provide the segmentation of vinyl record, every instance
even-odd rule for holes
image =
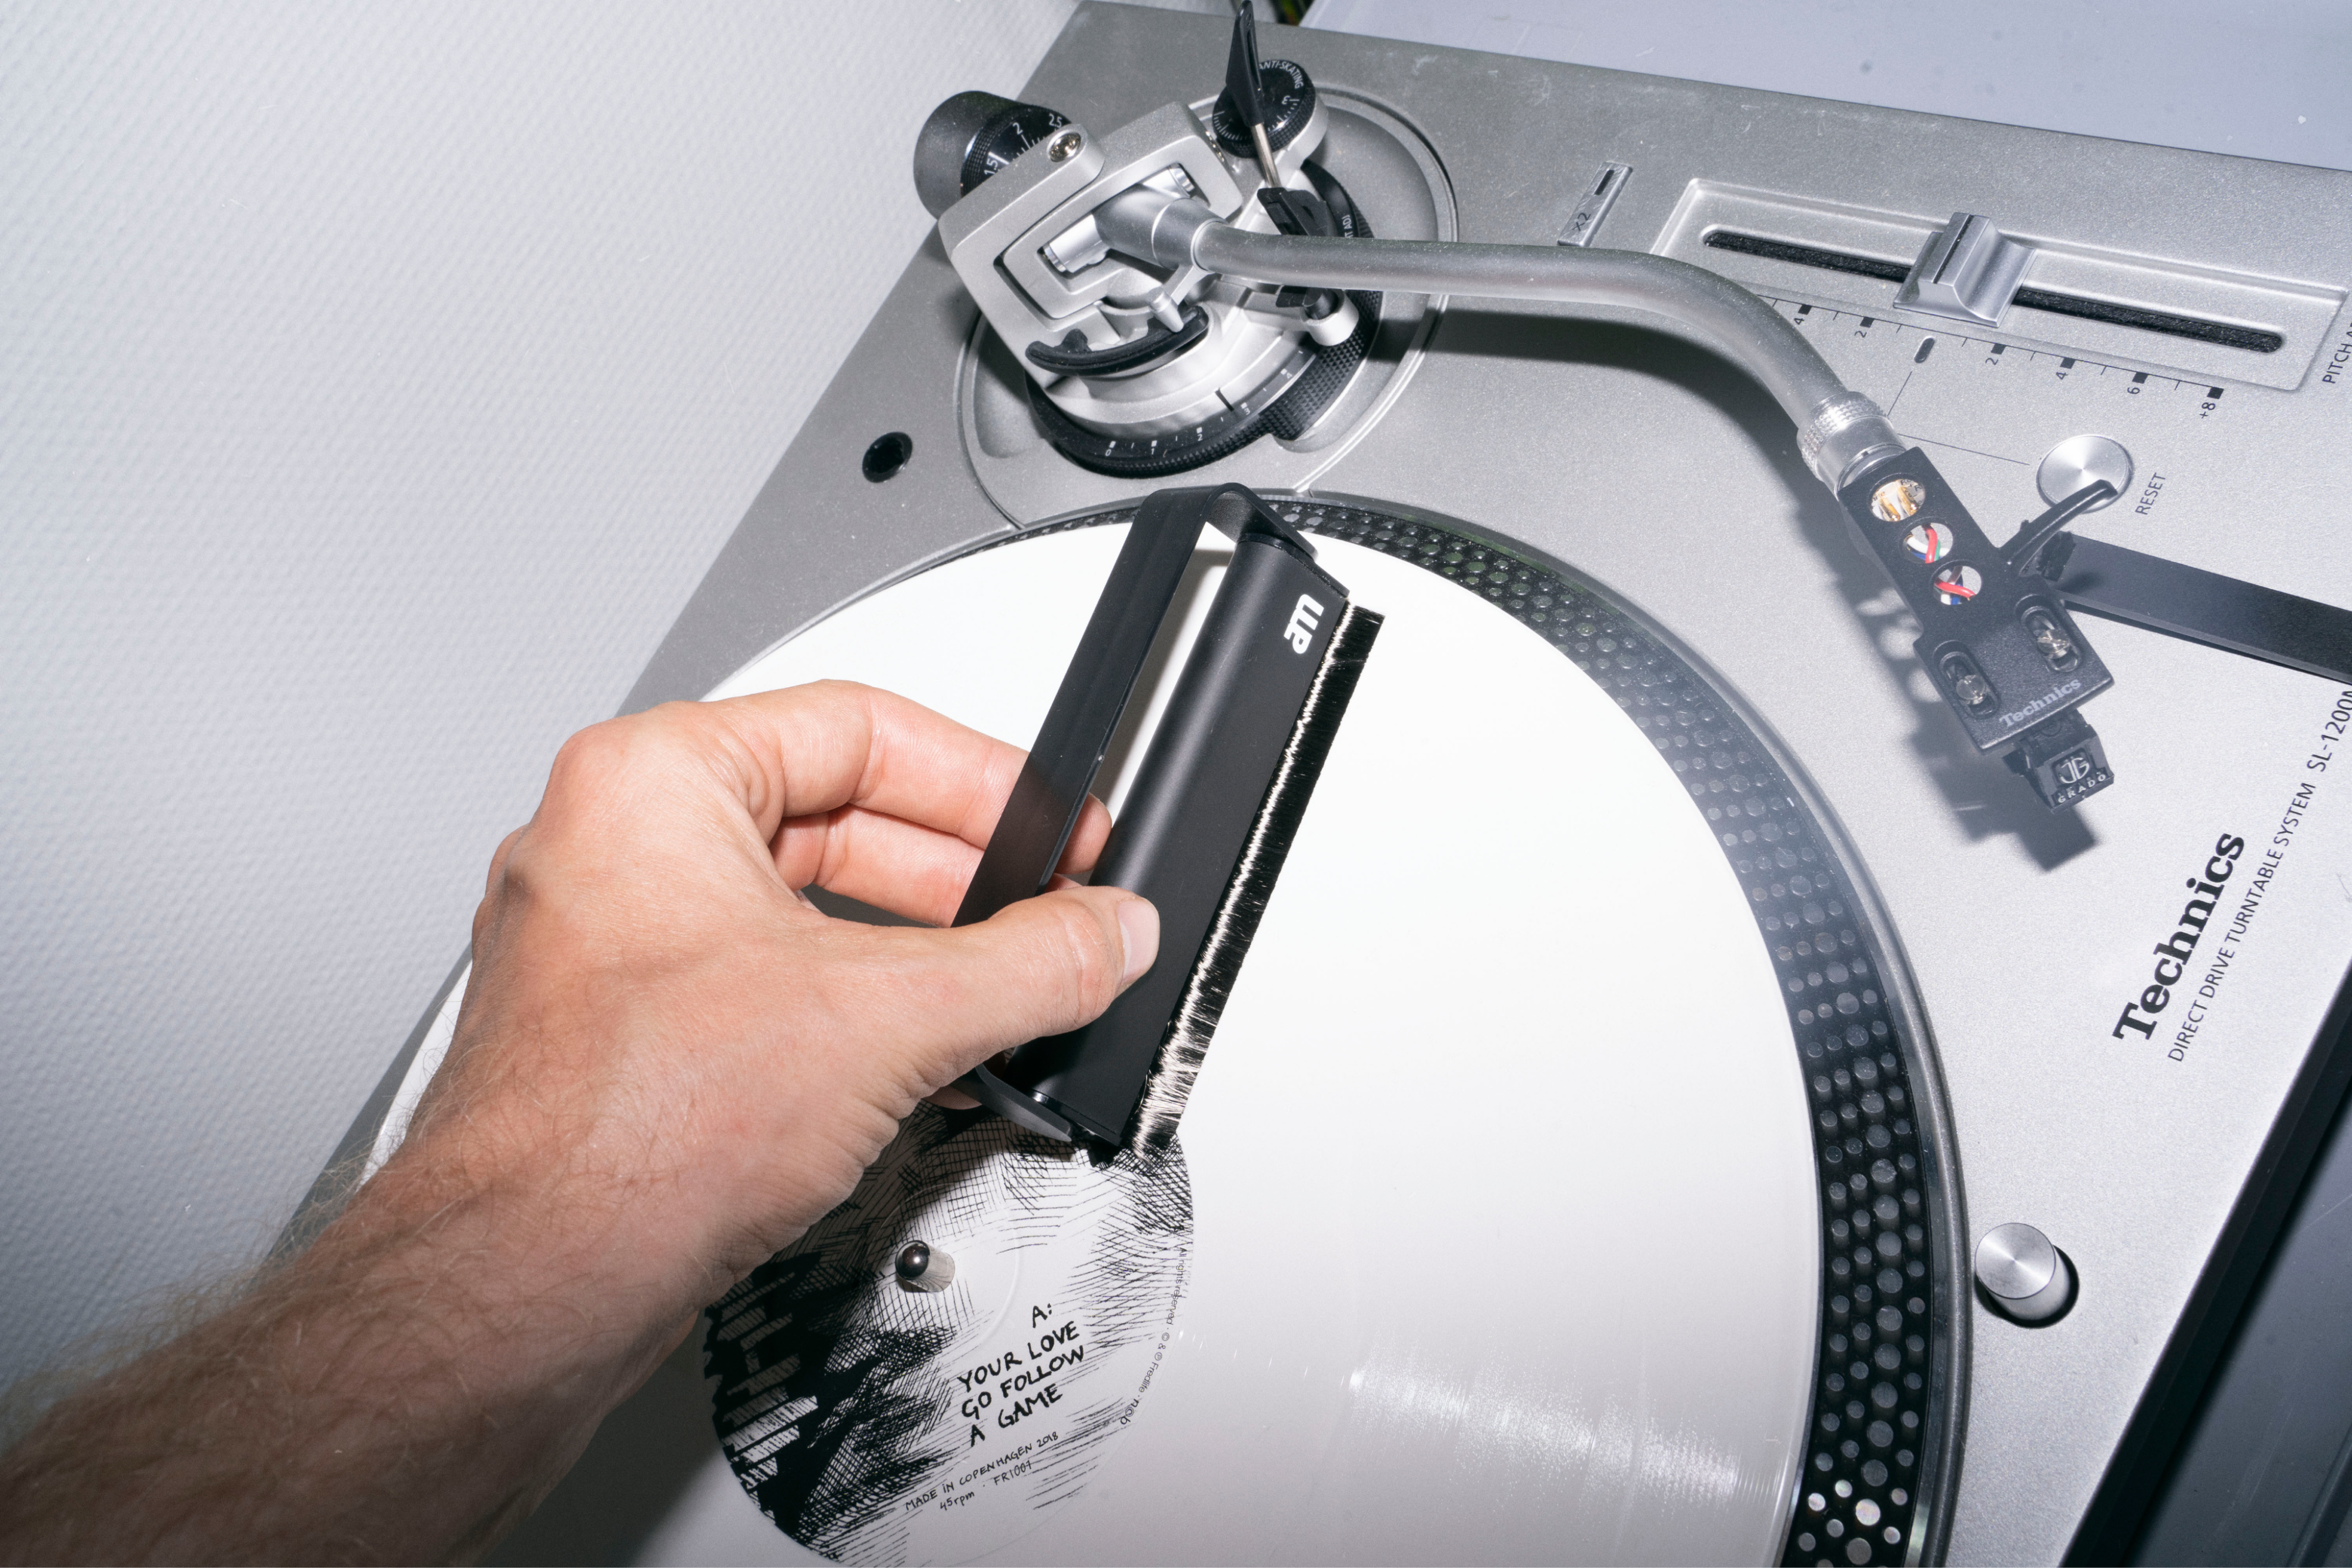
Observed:
[[[1901,1560],[1917,1549],[1941,1476],[1950,1333],[1935,1255],[1942,1166],[1917,1123],[1913,1039],[1860,894],[1790,779],[1683,655],[1587,586],[1430,519],[1299,503],[1325,565],[1386,622],[1223,1018],[1167,1169],[1097,1166],[982,1118],[919,1114],[848,1207],[714,1308],[708,1342],[722,1437],[748,1490],[793,1541],[845,1561],[1241,1562]],[[1034,735],[1125,531],[1116,512],[953,559],[851,605],[753,664],[713,696],[839,676],[874,683],[1017,742]],[[898,1247],[919,1237],[955,1255],[954,1290],[908,1292],[888,1271]],[[1154,698],[1105,767],[1112,809],[1181,661],[1181,644],[1149,674]],[[1189,601],[1189,639],[1219,570],[1210,534]],[[1048,1385],[1055,1398],[998,1427],[992,1417]],[[1022,1182],[1050,1170],[1054,1197],[1024,1198]]]

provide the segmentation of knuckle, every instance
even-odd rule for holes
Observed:
[[[612,789],[664,758],[693,745],[700,704],[672,703],[638,713],[605,720],[580,730],[568,738],[559,749],[550,775],[549,794],[553,799],[591,798]]]
[[[551,790],[576,784],[589,784],[607,776],[625,760],[631,747],[627,719],[614,719],[596,724],[573,734],[560,747],[551,773]]]
[[[509,832],[501,841],[494,852],[486,878],[486,897],[496,895],[504,881],[513,856],[526,831],[527,828],[518,828]]]
[[[774,695],[783,704],[792,722],[797,727],[825,731],[858,727],[869,722],[870,706],[877,695],[873,689],[855,682],[835,678],[815,680]]]
[[[839,677],[826,677],[808,684],[800,689],[808,700],[815,703],[867,708],[877,703],[894,700],[890,695],[866,684]]]

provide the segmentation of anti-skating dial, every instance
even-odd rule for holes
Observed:
[[[1306,130],[1317,106],[1316,88],[1306,71],[1293,61],[1265,60],[1258,70],[1259,96],[1270,150],[1279,152]],[[1231,155],[1244,158],[1255,155],[1255,143],[1246,120],[1237,111],[1230,89],[1220,95],[1211,119],[1211,129],[1222,149]]]

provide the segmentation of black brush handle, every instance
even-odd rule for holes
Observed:
[[[1223,585],[1185,665],[1094,875],[1097,883],[1123,887],[1152,900],[1161,918],[1159,958],[1099,1019],[1078,1031],[1032,1042],[1016,1051],[1001,1076],[1094,1142],[1121,1144],[1248,841],[1347,602],[1346,591],[1283,533],[1243,528]]]
[[[1198,507],[1182,504],[1197,492],[1169,491],[1153,496],[1140,508],[952,924],[958,927],[985,920],[1004,907],[1045,891],[1054,874],[1167,612],[1191,561],[1203,519]]]
[[[1236,539],[1236,556],[1140,772],[1125,816],[1095,871],[1095,881],[1144,894],[1162,911],[1161,959],[1113,1009],[1127,1018],[1138,991],[1166,992],[1139,1066],[1131,1050],[1111,1051],[1118,1066],[1089,1069],[1085,1105],[1108,1105],[1121,1081],[1131,1113],[1214,911],[1345,601],[1345,591],[1313,565],[1313,553],[1297,533],[1243,486],[1161,490],[1143,503],[952,924],[971,925],[1047,888],[1206,524]],[[1189,878],[1167,879],[1165,865],[1184,860],[1186,838],[1203,825],[1171,804],[1189,798],[1201,760],[1237,744],[1225,734],[1225,709],[1237,702],[1254,715],[1256,694],[1235,694],[1229,678],[1250,664],[1214,651],[1237,648],[1276,611],[1266,636],[1278,637],[1297,691],[1274,702],[1287,705],[1270,756],[1262,745],[1243,745],[1212,772],[1218,800],[1246,798],[1239,839],[1223,854],[1231,812],[1211,813],[1202,876],[1213,876],[1205,915]],[[1116,1143],[1126,1121],[1107,1132],[1036,1091],[1019,1063],[1040,1061],[1042,1042],[1031,1042],[1002,1077],[991,1064],[976,1068],[955,1085],[1016,1125],[1068,1143],[1082,1135]],[[1237,584],[1263,598],[1269,561],[1285,562],[1296,598],[1242,612]],[[1061,1038],[1064,1056],[1080,1054],[1084,1032]],[[1146,1024],[1135,1021],[1104,1038],[1140,1038]]]
[[[1171,603],[1191,561],[1203,520],[1203,491],[1160,492],[1142,504],[952,923],[957,927],[976,923],[1048,887]],[[1067,1122],[1006,1083],[983,1065],[961,1078],[955,1086],[1014,1124],[1061,1142],[1074,1140]]]

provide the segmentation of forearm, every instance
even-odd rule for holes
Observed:
[[[1158,920],[1149,904],[1112,888],[1059,887],[961,930],[945,927],[1021,766],[1020,753],[884,693],[830,684],[719,704],[674,704],[583,731],[560,754],[539,812],[499,848],[474,930],[474,969],[450,1051],[395,1155],[300,1259],[257,1284],[236,1307],[55,1407],[0,1464],[0,1558],[39,1561],[431,1561],[478,1554],[526,1513],[566,1470],[605,1413],[648,1376],[707,1303],[848,1196],[916,1103],[996,1051],[1089,1022],[1153,960]],[[828,920],[798,890],[816,881],[919,924],[886,929]],[[1097,804],[1073,834],[1064,870],[1083,873],[1109,831]]]
[[[258,1284],[235,1307],[58,1405],[0,1463],[0,1543],[17,1561],[438,1561],[476,1556],[525,1515],[572,1461],[605,1412],[644,1379],[690,1319],[667,1302],[615,1302],[591,1251],[540,1249],[546,1238],[580,1232],[530,1208],[541,1200],[496,1181],[466,1192],[450,1187],[446,1166],[398,1160],[302,1258]]]

